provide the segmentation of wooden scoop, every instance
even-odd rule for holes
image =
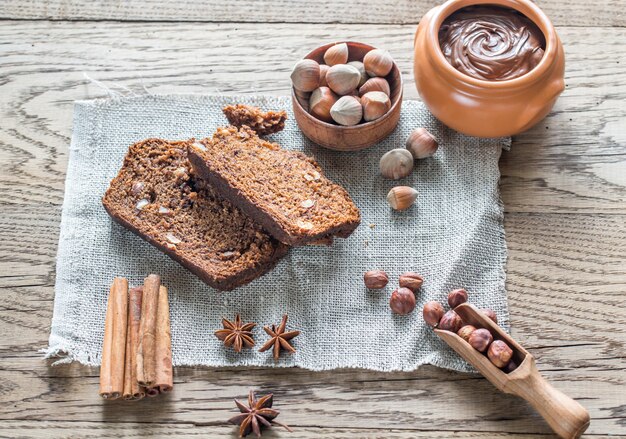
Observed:
[[[507,343],[513,351],[513,361],[519,366],[510,373],[506,373],[491,363],[487,356],[476,350],[472,346],[459,336],[451,331],[435,329],[436,334],[474,367],[497,388],[503,392],[521,397],[531,404],[547,422],[557,435],[563,438],[572,439],[579,438],[588,427],[591,420],[586,409],[577,402],[553,387],[540,374],[536,367],[534,357],[529,353],[483,313],[467,302],[458,306],[454,310],[460,316],[464,323],[489,330],[495,340],[499,339]]]

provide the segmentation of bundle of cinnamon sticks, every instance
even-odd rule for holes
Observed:
[[[151,274],[145,279],[142,287],[129,288],[127,278],[115,278],[111,287],[107,305],[100,377],[100,395],[106,399],[140,400],[145,396],[151,397],[173,390],[173,377],[169,308],[167,288],[161,285],[160,275]]]

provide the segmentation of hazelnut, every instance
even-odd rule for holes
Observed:
[[[466,325],[461,327],[457,333],[460,337],[469,342],[469,338],[473,331],[477,330],[474,326],[470,325]]]
[[[384,93],[390,97],[391,93],[389,83],[383,78],[377,77],[368,79],[364,84],[362,84],[359,89],[359,94],[363,95],[369,92],[375,91],[379,91]]]
[[[388,277],[385,271],[379,270],[371,270],[364,273],[364,280],[365,286],[369,289],[382,289],[387,285],[388,281]]]
[[[398,186],[391,189],[387,195],[387,200],[390,205],[394,210],[398,210],[400,211],[405,210],[412,206],[418,196],[418,192],[414,189],[410,187],[406,186]]]
[[[482,308],[484,309],[479,310],[495,323],[497,324],[497,317],[496,313],[492,310],[487,308]]]
[[[391,102],[388,95],[380,91],[372,91],[361,96],[361,102],[363,106],[363,116],[365,121],[372,121],[378,119],[386,114],[391,109]]]
[[[310,96],[313,94],[310,92],[304,92],[294,88],[294,92],[298,101],[305,111],[309,111],[309,102]],[[204,146],[204,151],[206,151],[206,149]]]
[[[352,61],[347,63],[347,64],[352,66],[356,68],[359,72],[361,76],[359,83],[357,87],[357,88],[362,86],[369,78],[369,77],[365,71],[364,64],[360,61]]]
[[[503,368],[503,371],[506,373],[510,373],[514,371],[518,366],[516,362],[514,360],[510,360],[508,364]]]
[[[330,67],[329,65],[323,64],[324,65],[320,65],[320,78],[319,85],[320,87],[324,86],[328,87],[326,80],[326,75]]]
[[[340,125],[349,126],[357,125],[362,120],[362,106],[358,99],[352,96],[344,96],[339,98],[331,108],[330,112],[332,119]]]
[[[348,59],[349,51],[348,47],[346,43],[339,43],[332,46],[327,49],[323,57],[324,61],[327,65],[332,66],[339,64],[343,64],[347,63]]]
[[[472,347],[480,352],[485,352],[493,340],[493,336],[487,329],[483,328],[479,328],[472,332],[469,337],[468,342]]]
[[[381,175],[386,178],[396,180],[406,177],[413,171],[414,161],[410,153],[404,149],[398,148],[397,149],[393,149],[384,154],[381,158],[379,164]]]
[[[309,59],[302,59],[295,65],[291,74],[291,80],[295,89],[305,92],[310,92],[318,88],[320,79],[320,66],[316,61]]]
[[[338,64],[330,67],[326,74],[326,81],[329,87],[336,93],[340,95],[344,95],[348,94],[353,90],[357,88],[361,78],[359,71],[353,66],[342,64]]]
[[[457,306],[468,301],[468,295],[465,289],[457,289],[452,291],[448,295],[448,302],[449,306],[453,309]]]
[[[143,182],[140,181],[132,183],[131,192],[134,195],[138,195],[143,190],[145,186]]]
[[[412,155],[416,159],[422,159],[434,155],[438,148],[438,144],[434,137],[424,128],[419,128],[412,131],[406,142],[406,149],[410,151]]]
[[[414,310],[416,305],[416,301],[415,296],[412,291],[407,288],[403,288],[401,287],[394,291],[391,296],[390,301],[390,308],[394,313],[402,315],[406,315],[410,313]]]
[[[399,280],[399,286],[402,287],[408,288],[416,294],[419,289],[423,283],[423,277],[416,273],[412,272],[407,272],[400,275]]]
[[[438,326],[439,322],[444,314],[444,308],[439,302],[435,301],[429,301],[424,305],[423,310],[423,317],[426,323],[430,326],[434,327]]]
[[[309,102],[309,112],[316,118],[326,122],[332,122],[333,120],[330,114],[330,109],[338,99],[338,96],[334,94],[330,88],[326,87],[320,87],[312,92]]]
[[[500,340],[495,340],[490,345],[487,353],[488,357],[493,364],[499,368],[505,367],[509,362],[513,354],[512,350],[504,341]]]
[[[392,69],[393,65],[393,60],[390,54],[386,51],[379,49],[373,49],[367,53],[363,59],[364,66],[367,74],[371,76],[384,77],[388,75]]]
[[[136,204],[135,209],[140,211],[149,204],[150,204],[150,201],[147,199],[140,199]]]
[[[462,325],[462,321],[460,317],[457,313],[452,310],[450,310],[444,314],[440,320],[438,326],[439,329],[447,330],[456,333],[458,332]]]

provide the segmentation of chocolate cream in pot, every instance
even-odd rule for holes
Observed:
[[[445,58],[457,70],[476,79],[495,81],[510,80],[521,76],[532,70],[542,59],[545,48],[545,38],[540,29],[524,15],[510,8],[487,5],[462,8],[445,19],[439,30],[439,43]]]

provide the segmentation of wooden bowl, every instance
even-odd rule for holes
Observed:
[[[295,90],[292,86],[292,104],[296,122],[306,137],[318,144],[329,149],[344,151],[357,151],[376,144],[388,136],[396,127],[400,118],[403,89],[403,84],[401,74],[395,62],[392,69],[385,79],[389,82],[391,93],[391,109],[383,116],[376,120],[352,126],[343,126],[322,121],[313,116],[302,106],[297,97]],[[362,61],[364,55],[375,47],[366,44],[346,41],[349,48],[349,61]],[[325,63],[322,58],[326,50],[337,43],[330,43],[317,48],[305,56],[305,58],[314,60],[321,64]]]

